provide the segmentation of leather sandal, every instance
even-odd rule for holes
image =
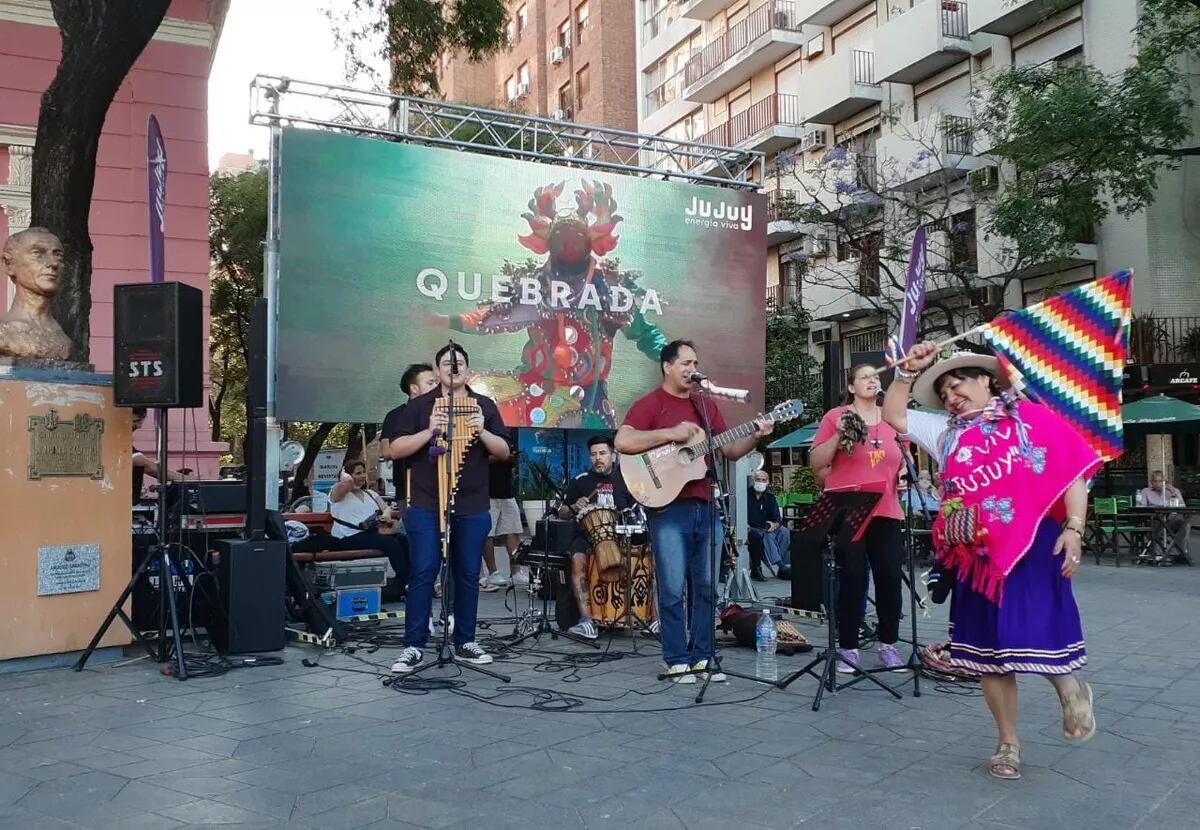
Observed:
[[[1063,736],[1066,741],[1073,744],[1082,744],[1096,735],[1097,727],[1094,709],[1094,695],[1090,684],[1078,679],[1078,689],[1070,696],[1062,700],[1063,718]],[[1075,734],[1081,727],[1086,731],[1081,735]]]
[[[1020,749],[1018,745],[1009,743],[1000,743],[995,754],[990,758],[988,766],[988,773],[993,777],[1006,780],[1015,780],[1021,778],[1020,767]]]

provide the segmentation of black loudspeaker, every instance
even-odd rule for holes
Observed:
[[[117,285],[114,289],[114,394],[116,405],[126,407],[142,406],[160,408],[196,408],[203,404],[203,359],[205,344],[202,329],[202,292],[196,288],[176,282]]]
[[[247,529],[250,536],[256,539],[264,538],[267,480],[267,348],[268,308],[266,299],[256,298],[253,303],[251,314],[248,384],[246,396],[247,430],[245,453],[248,494],[248,506]]]
[[[213,544],[221,607],[214,615],[208,630],[214,646],[220,653],[235,654],[281,650],[285,643],[285,617],[284,610],[285,568],[288,555],[287,543],[279,540],[217,539]]]

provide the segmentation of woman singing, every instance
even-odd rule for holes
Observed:
[[[940,461],[945,493],[933,530],[936,559],[955,574],[951,608],[950,664],[981,675],[982,692],[998,728],[998,748],[987,764],[991,776],[1007,779],[1020,778],[1020,745],[1017,733],[1017,673],[1042,674],[1054,685],[1062,707],[1062,737],[1073,744],[1090,739],[1096,731],[1092,688],[1075,674],[1087,661],[1081,622],[1069,581],[1079,567],[1087,495],[1085,483],[1102,462],[1082,437],[1047,408],[1000,391],[996,358],[973,354],[954,355],[926,371],[938,352],[933,343],[915,345],[905,368],[900,368],[884,402],[884,419]],[[910,390],[919,404],[947,409],[949,416],[905,410]]]
[[[868,558],[875,582],[875,596],[878,619],[879,664],[887,669],[901,669],[905,665],[897,650],[901,604],[902,515],[897,492],[898,474],[903,461],[896,431],[884,419],[876,398],[881,385],[874,367],[859,364],[847,372],[847,403],[826,413],[815,436],[809,462],[815,471],[830,466],[823,488],[829,491],[866,484],[883,491],[858,542],[851,542],[847,535],[838,539],[837,552],[841,573],[837,610],[841,659],[836,670],[847,674],[859,665],[859,633],[864,611],[867,580],[865,571]]]

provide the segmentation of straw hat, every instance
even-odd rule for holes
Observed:
[[[995,377],[999,387],[1003,389],[1009,386],[1008,380],[1000,368],[999,361],[993,356],[967,352],[958,352],[938,361],[922,372],[913,385],[912,395],[919,405],[935,409],[944,409],[943,403],[935,390],[938,379],[948,372],[963,368],[979,368],[987,371]]]

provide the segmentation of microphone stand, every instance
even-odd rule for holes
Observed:
[[[468,663],[456,661],[450,642],[447,599],[448,578],[451,565],[450,555],[454,518],[454,497],[455,475],[452,465],[448,462],[445,466],[445,484],[447,496],[441,519],[442,528],[441,541],[442,567],[440,577],[442,592],[440,614],[442,625],[442,637],[437,660],[401,676],[393,681],[400,684],[411,682],[413,678],[427,670],[452,665],[471,670],[507,683],[511,681],[511,677]],[[447,391],[448,415],[444,436],[447,453],[452,453],[454,448],[455,396],[454,382],[460,371],[457,355],[457,344],[452,340],[448,342],[451,358],[451,380]]]
[[[707,656],[708,666],[703,670],[689,669],[685,674],[705,674],[704,682],[694,699],[696,703],[702,703],[715,672],[734,677],[774,686],[776,682],[749,674],[723,670],[717,648],[716,631],[716,586],[718,581],[720,564],[717,547],[716,530],[716,520],[719,515],[722,521],[722,529],[726,526],[726,518],[723,504],[725,489],[716,453],[717,448],[708,409],[713,400],[697,382],[698,408],[704,421],[705,441],[705,454],[708,460],[711,477],[713,515],[708,523],[708,565],[711,569],[710,580],[710,596],[711,608],[707,623],[710,627],[710,640],[713,652]],[[675,676],[663,673],[658,675],[659,681]],[[694,626],[699,623],[693,618],[690,623]],[[696,590],[696,586],[692,585],[689,590]]]
[[[907,584],[910,596],[911,651],[906,665],[913,673],[913,697],[921,697],[920,681],[923,665],[919,654],[920,646],[917,633],[917,607],[925,608],[924,600],[918,600],[915,579],[915,550],[913,528],[913,509],[912,496],[915,491],[919,500],[921,513],[928,525],[930,517],[925,502],[925,498],[917,486],[918,472],[910,453],[906,449],[899,435],[896,439],[903,457],[909,479],[909,487],[905,513],[905,544],[908,574],[904,580]]]

